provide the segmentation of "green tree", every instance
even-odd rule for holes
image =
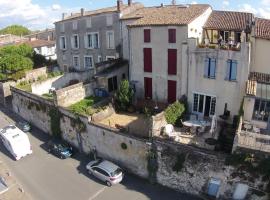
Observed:
[[[25,76],[25,72],[33,68],[33,63],[32,59],[33,51],[31,47],[27,45],[23,44],[22,45],[16,46],[7,46],[0,49],[0,78],[1,80],[5,80],[10,79],[17,80]]]
[[[25,27],[20,25],[11,25],[9,26],[4,28],[0,30],[0,34],[11,34],[19,36],[23,35],[21,36],[27,35],[31,33],[31,31]]]
[[[120,87],[116,94],[116,98],[117,104],[118,105],[120,110],[126,111],[129,106],[130,106],[132,102],[132,98],[134,93],[130,86],[129,81],[127,80],[123,80],[120,85]]]
[[[165,111],[165,115],[166,121],[170,124],[175,125],[178,119],[181,117],[185,110],[185,106],[178,101],[176,101],[176,102],[168,106],[166,110]]]

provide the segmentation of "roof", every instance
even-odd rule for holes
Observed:
[[[26,44],[32,47],[33,48],[37,48],[47,46],[53,46],[55,45],[55,41],[41,40],[31,40],[33,41],[26,40],[28,41],[23,41],[18,44]]]
[[[255,20],[255,37],[265,39],[270,40],[270,21],[269,19],[257,18]]]
[[[148,26],[171,25],[186,25],[190,23],[205,12],[209,7],[210,9],[210,5],[206,4],[192,4],[188,5],[170,5],[166,6],[150,7],[146,7],[139,9],[136,11],[126,15],[121,18],[123,20],[134,19],[138,19],[132,24],[128,26]]]
[[[87,16],[91,16],[101,14],[111,13],[114,12],[118,12],[117,7],[118,6],[112,6],[114,7],[109,7],[95,10],[89,11],[85,11],[83,17]],[[132,3],[131,6],[126,5],[128,4],[123,4],[120,6],[120,10],[122,11],[128,8],[133,7],[142,7],[144,6],[140,3]],[[77,13],[72,13],[72,15],[65,17],[64,20],[62,20],[55,22],[55,23],[77,18],[82,17],[81,14],[81,12]]]
[[[111,162],[106,160],[103,161],[97,166],[105,170],[110,173],[115,171],[118,167],[119,166],[117,166]]]
[[[251,13],[244,12],[224,11],[212,11],[212,12],[205,25],[204,24],[204,28],[208,29],[223,30],[237,30],[239,31],[246,30],[247,26],[252,22],[253,18],[253,14]]]
[[[4,137],[10,141],[11,140],[13,140],[26,137],[26,134],[22,131],[16,127],[12,125],[8,125],[10,126],[7,126],[2,129],[1,128],[1,133]]]

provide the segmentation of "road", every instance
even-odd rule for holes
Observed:
[[[129,174],[126,175],[122,183],[109,188],[93,177],[87,174],[85,167],[88,160],[84,155],[77,153],[74,158],[63,160],[61,160],[49,154],[42,148],[44,143],[50,138],[40,131],[34,128],[31,134],[29,133],[30,140],[33,150],[33,154],[18,161],[14,161],[11,156],[0,143],[0,159],[6,163],[12,173],[17,179],[27,193],[35,200],[110,200],[145,200],[149,199],[154,200],[197,200],[198,198],[185,195],[158,185],[150,185],[147,181]],[[15,124],[13,120],[18,120],[21,118],[1,107],[0,108],[0,128],[1,128],[9,124]]]

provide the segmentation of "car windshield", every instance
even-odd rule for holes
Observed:
[[[93,164],[92,163],[92,168],[93,166],[97,166],[104,160],[100,159],[98,160],[96,160],[98,161]]]
[[[122,170],[119,168],[118,168],[113,172],[111,174],[112,177],[119,175],[121,172],[122,174]]]
[[[57,145],[59,150],[64,151],[68,150],[68,147],[62,144],[59,144]]]

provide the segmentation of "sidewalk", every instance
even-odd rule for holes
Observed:
[[[18,184],[15,178],[16,177],[13,177],[11,173],[8,169],[6,165],[0,160],[0,175],[3,179],[4,178],[6,185],[7,183],[8,189],[8,190],[2,194],[0,196],[0,200],[31,200],[30,196],[24,192],[23,188]]]

